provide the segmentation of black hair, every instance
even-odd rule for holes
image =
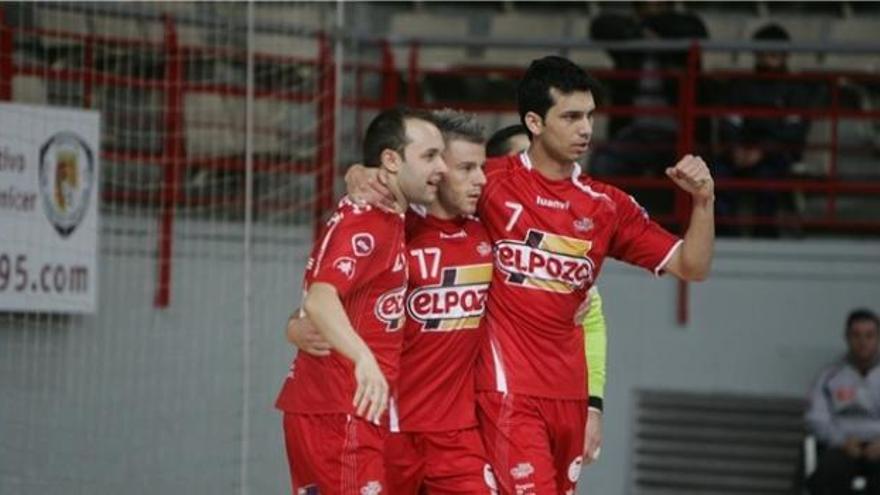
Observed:
[[[511,137],[521,134],[528,135],[526,127],[521,124],[515,124],[497,130],[489,139],[486,144],[486,154],[488,158],[509,155],[511,148],[509,141]]]
[[[566,58],[558,56],[547,56],[532,61],[517,88],[517,95],[518,109],[521,122],[525,127],[525,117],[528,112],[533,112],[544,118],[554,103],[550,90],[554,88],[564,94],[570,94],[577,91],[591,92],[598,103],[601,98],[601,88],[598,82],[578,66]],[[531,140],[531,133],[526,127],[526,132]]]
[[[781,25],[774,23],[769,23],[760,28],[753,34],[752,39],[762,41],[789,41],[790,37],[787,31]]]
[[[862,321],[872,321],[876,327],[880,328],[880,320],[876,314],[868,309],[861,308],[851,311],[846,320],[846,333],[848,335],[854,323]]]
[[[395,151],[403,155],[404,149],[410,142],[407,136],[405,122],[409,119],[423,120],[427,122],[434,123],[433,117],[429,112],[404,108],[395,108],[381,111],[370,123],[366,131],[363,143],[363,164],[367,167],[379,167],[381,163],[381,154],[388,149]]]

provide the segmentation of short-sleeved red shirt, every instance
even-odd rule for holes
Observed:
[[[582,327],[573,317],[599,273],[605,258],[610,256],[658,273],[680,241],[650,219],[632,197],[613,187],[581,175],[577,165],[569,179],[549,180],[531,167],[527,153],[516,156],[491,159],[487,164],[487,184],[478,207],[479,216],[493,242],[494,256],[494,274],[489,293],[485,323],[488,335],[478,360],[478,390],[497,390],[557,399],[586,399],[586,369]]]
[[[407,276],[404,238],[405,226],[403,215],[375,207],[357,205],[345,197],[327,224],[322,236],[314,246],[306,268],[304,291],[317,281],[335,286],[351,324],[372,351],[391,388],[395,390],[399,373],[401,344],[403,340],[404,304]],[[276,402],[276,407],[287,412],[304,413],[353,413],[352,401],[356,387],[352,361],[333,350],[330,356],[318,357],[298,352]]]
[[[400,431],[411,432],[451,431],[476,426],[474,374],[476,357],[484,333],[480,325],[484,312],[486,295],[492,272],[491,244],[481,222],[471,218],[458,218],[454,220],[442,220],[414,208],[407,214],[407,245],[410,277],[406,303],[407,319],[405,327],[397,407]]]

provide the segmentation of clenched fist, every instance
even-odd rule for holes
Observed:
[[[666,169],[666,175],[679,187],[693,196],[694,200],[705,201],[711,201],[714,197],[714,182],[709,171],[708,167],[701,157],[688,154],[683,157],[675,166]]]

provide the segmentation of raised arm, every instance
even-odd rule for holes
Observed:
[[[666,174],[676,185],[691,195],[693,203],[689,225],[681,245],[673,254],[663,269],[684,281],[701,281],[706,279],[709,275],[714,249],[715,228],[714,221],[714,182],[707,166],[701,158],[687,154],[673,167],[667,169]]]

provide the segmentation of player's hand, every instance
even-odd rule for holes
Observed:
[[[865,456],[868,460],[873,462],[880,459],[880,440],[874,440],[866,445],[863,451]]]
[[[288,341],[293,344],[301,351],[314,356],[321,357],[330,355],[331,346],[323,337],[307,316],[301,317],[293,314],[288,321],[286,332]]]
[[[367,352],[355,362],[355,376],[357,384],[353,404],[356,408],[356,415],[362,417],[371,422],[378,425],[381,417],[387,408],[389,395],[389,386],[372,353]]]
[[[598,460],[602,442],[602,413],[591,408],[588,412],[588,421],[585,430],[583,459],[582,461],[583,465],[588,465],[597,460]]]
[[[348,195],[357,203],[383,206],[390,209],[394,209],[395,201],[393,195],[386,185],[381,182],[377,168],[369,168],[359,164],[354,164],[348,168],[345,177],[345,182]]]
[[[704,201],[708,201],[714,199],[714,182],[712,178],[707,165],[700,157],[687,154],[675,166],[666,169],[666,175],[680,188],[692,195],[695,200]]]
[[[851,437],[847,438],[842,447],[842,450],[850,457],[854,459],[862,458],[863,452],[862,446],[860,440],[856,438]]]

